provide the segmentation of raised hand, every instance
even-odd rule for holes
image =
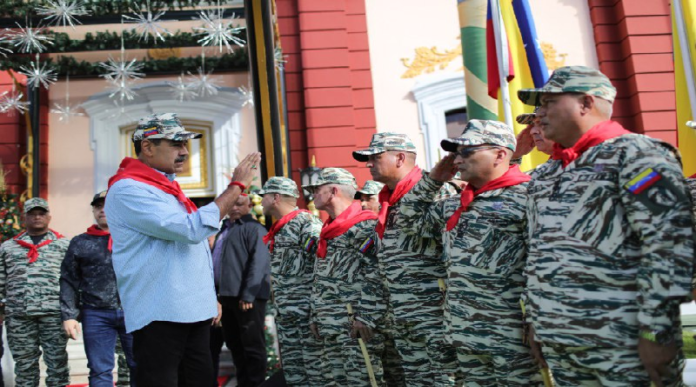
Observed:
[[[432,169],[429,174],[430,178],[437,181],[442,182],[446,182],[451,180],[456,174],[454,163],[455,158],[457,154],[449,154],[441,159]]]
[[[261,159],[261,153],[255,152],[247,155],[237,166],[234,170],[231,180],[238,182],[242,184],[247,187],[251,185],[254,177],[259,166]]]
[[[530,153],[534,149],[535,145],[534,139],[531,134],[531,129],[534,124],[530,124],[517,135],[516,139],[517,144],[515,152],[513,154],[512,159],[516,159],[526,155]]]

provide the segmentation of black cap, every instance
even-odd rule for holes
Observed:
[[[90,205],[93,206],[98,202],[100,201],[104,202],[106,197],[107,191],[105,190],[94,195],[94,196]]]

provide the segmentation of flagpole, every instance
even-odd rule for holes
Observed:
[[[680,47],[682,54],[682,60],[687,84],[687,88],[691,110],[691,116],[692,120],[696,119],[696,84],[693,66],[692,65],[692,54],[689,43],[684,17],[681,0],[676,0],[672,3],[674,4],[675,20],[678,32],[678,38]]]
[[[507,47],[508,47],[507,38],[502,21],[500,10],[499,0],[490,0],[491,8],[491,15],[496,43],[496,50],[500,83],[502,102],[504,114],[505,122],[508,126],[513,127],[511,104],[507,79],[507,74],[509,74],[509,69],[510,63],[504,59],[509,55]]]

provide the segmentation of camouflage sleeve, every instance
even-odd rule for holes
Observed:
[[[307,214],[310,218],[309,222],[304,222],[303,226],[300,232],[300,239],[299,243],[303,250],[307,265],[312,265],[308,267],[313,267],[313,264],[316,258],[316,249],[323,224],[320,219],[312,215]]]
[[[80,281],[79,274],[80,270],[78,261],[76,259],[75,251],[77,248],[77,242],[71,242],[66,253],[61,265],[60,286],[60,298],[61,316],[63,321],[74,319],[78,319],[80,302],[79,287]]]
[[[696,178],[691,177],[686,180],[687,185],[690,192],[692,209],[692,219],[695,225],[694,232],[695,230],[695,241],[696,239]],[[692,291],[696,291],[696,266],[692,276]]]
[[[375,221],[365,221],[356,225],[358,229],[355,235],[355,240],[357,247],[362,254],[361,270],[363,274],[361,286],[361,295],[359,304],[355,311],[355,318],[359,321],[372,328],[375,328],[384,316],[386,312],[385,296],[381,277],[379,273],[378,261],[376,256],[377,250],[376,242],[378,238],[375,231]]]
[[[666,146],[654,145],[651,146],[633,146],[626,149],[619,178],[619,187],[621,199],[626,209],[626,216],[633,230],[638,236],[641,249],[641,262],[637,276],[639,313],[637,317],[642,330],[665,331],[673,326],[669,311],[689,294],[694,262],[694,231],[690,205],[679,161]]]
[[[452,189],[449,185],[434,180],[425,174],[422,179],[401,199],[399,211],[400,211],[402,223],[401,228],[406,234],[415,235],[425,238],[440,238],[442,229],[447,220],[444,217],[444,200],[438,200],[436,199],[450,197],[442,189]]]

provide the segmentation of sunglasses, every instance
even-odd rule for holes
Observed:
[[[481,146],[477,147],[471,147],[463,148],[454,152],[457,155],[463,158],[466,158],[478,151],[483,150],[500,149],[500,147],[496,146]]]

